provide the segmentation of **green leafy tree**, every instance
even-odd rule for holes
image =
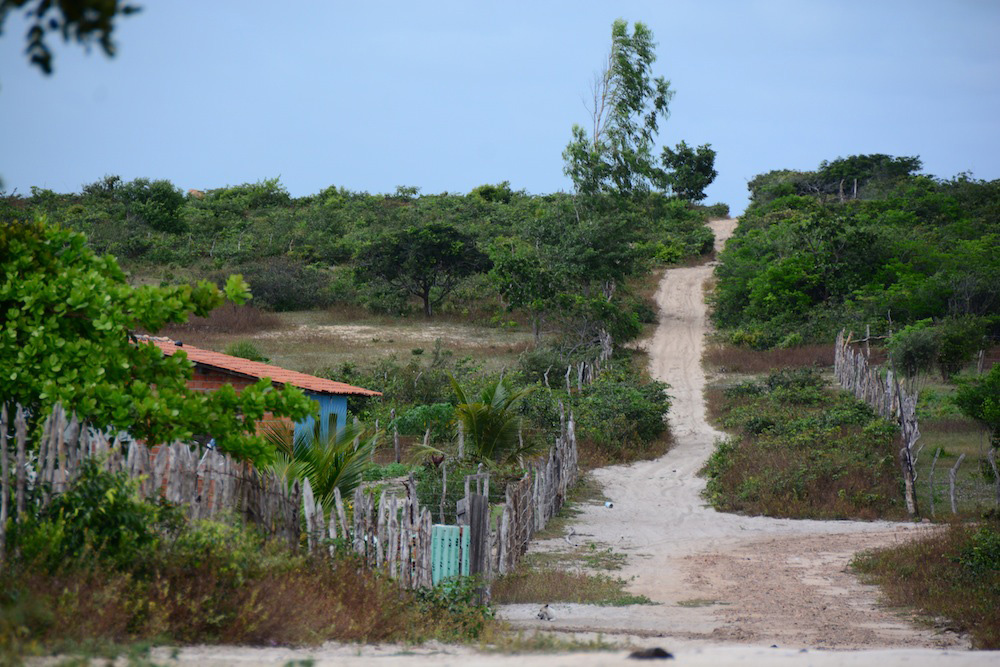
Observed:
[[[508,379],[501,378],[486,385],[477,397],[469,397],[456,380],[452,379],[451,383],[457,402],[455,409],[456,418],[462,423],[467,441],[466,452],[474,458],[483,462],[503,464],[515,461],[517,457],[534,453],[540,445],[534,439],[522,444],[519,439],[520,417],[517,411],[519,401],[533,391],[533,387],[515,390]]]
[[[977,421],[990,431],[992,447],[1000,447],[1000,364],[995,364],[988,374],[978,378],[961,380],[954,399],[960,410],[967,416]]]
[[[646,191],[654,184],[662,187],[664,173],[656,163],[653,149],[660,121],[666,119],[673,94],[666,79],[652,75],[652,65],[656,58],[652,32],[642,23],[636,21],[630,35],[627,21],[619,19],[613,22],[611,50],[604,70],[597,76],[593,86],[591,114],[592,126],[590,132],[576,124],[572,129],[573,137],[563,154],[566,163],[564,171],[572,180],[578,193],[589,195],[608,193],[623,195]]]
[[[421,226],[415,226],[383,236],[360,253],[358,276],[364,280],[377,279],[400,291],[419,297],[422,301],[425,316],[431,317],[434,306],[442,302],[463,278],[490,269],[489,258],[479,250],[473,238],[452,225],[443,223],[431,223]]]
[[[930,371],[938,354],[939,344],[939,332],[929,325],[928,321],[922,321],[906,327],[892,336],[889,341],[890,357],[895,368],[900,371],[908,378],[915,378],[920,374]]]
[[[48,0],[0,0],[0,33],[8,15],[21,9],[32,22],[27,34],[27,45],[26,52],[32,65],[36,66],[47,75],[53,73],[52,53],[45,41],[49,33],[58,32],[66,42],[74,41],[88,49],[96,41],[107,56],[112,57],[116,51],[112,36],[115,19],[120,16],[128,16],[141,10],[139,6],[116,0],[62,0],[55,2]]]
[[[501,238],[494,242],[490,248],[490,255],[493,265],[490,274],[510,310],[522,309],[528,313],[532,323],[532,329],[536,344],[540,338],[542,325],[547,312],[554,307],[554,301],[559,292],[562,281],[556,267],[549,262],[539,247],[518,238]]]
[[[124,205],[127,220],[138,220],[159,231],[175,233],[186,231],[186,225],[180,211],[185,201],[184,194],[167,180],[151,180],[144,178],[138,178],[116,189],[115,198]]]
[[[682,141],[673,149],[665,146],[662,153],[662,162],[666,170],[665,181],[677,197],[686,201],[697,202],[706,198],[705,190],[714,180],[718,173],[714,167],[716,152],[707,144],[694,148]]]
[[[986,330],[984,320],[973,317],[948,318],[938,326],[938,336],[939,342],[937,354],[937,362],[943,379],[947,381],[962,368],[964,364],[970,361],[979,350],[983,349],[986,342]]]
[[[0,337],[0,401],[15,401],[41,411],[58,402],[98,426],[120,428],[151,443],[190,439],[195,433],[212,435],[222,450],[259,462],[267,460],[273,452],[256,432],[256,422],[266,414],[301,419],[313,412],[316,405],[293,386],[278,390],[266,379],[238,393],[230,386],[208,394],[186,388],[193,368],[183,351],[168,357],[153,345],[136,340],[132,332],[143,329],[154,333],[166,324],[185,322],[189,315],[205,316],[224,301],[224,292],[208,281],[176,287],[130,286],[114,257],[94,255],[82,234],[51,225],[44,218],[0,225],[0,318],[4,323]],[[231,275],[225,287],[225,296],[239,304],[251,296],[241,277]]]

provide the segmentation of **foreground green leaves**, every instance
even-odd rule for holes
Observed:
[[[224,301],[223,293],[210,281],[171,287],[131,286],[113,257],[93,254],[82,234],[48,224],[44,217],[31,221],[6,222],[0,228],[0,318],[4,323],[0,338],[0,397],[43,412],[57,402],[99,427],[120,428],[152,444],[203,435],[214,437],[221,450],[256,461],[268,461],[272,450],[255,433],[255,423],[267,413],[299,420],[314,411],[314,404],[295,388],[276,389],[265,379],[237,394],[231,387],[207,394],[187,389],[193,366],[182,352],[166,358],[155,346],[134,339],[136,330],[157,331],[166,324],[185,322],[190,315],[204,316]],[[248,286],[237,276],[231,276],[225,290],[237,304],[249,297]]]

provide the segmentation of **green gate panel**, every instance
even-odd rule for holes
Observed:
[[[432,566],[432,584],[437,585],[445,578],[469,574],[470,531],[468,526],[433,525],[432,530],[431,554]]]

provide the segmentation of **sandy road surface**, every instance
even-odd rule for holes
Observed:
[[[631,590],[646,595],[659,604],[613,608],[578,605],[553,605],[555,620],[547,623],[534,620],[537,605],[508,605],[500,611],[516,627],[598,633],[642,646],[663,646],[675,653],[674,665],[755,665],[892,667],[906,665],[1000,665],[998,652],[966,652],[964,638],[919,626],[878,606],[876,589],[861,585],[846,569],[854,552],[911,538],[923,528],[906,524],[886,523],[795,521],[721,514],[707,507],[699,495],[705,483],[696,475],[720,434],[706,424],[703,403],[704,376],[700,363],[705,326],[702,286],[712,270],[709,266],[674,269],[666,273],[657,296],[661,312],[660,324],[650,348],[653,374],[671,384],[674,400],[669,417],[676,444],[666,456],[656,461],[602,469],[595,473],[615,507],[586,506],[574,526],[581,539],[601,543],[629,556],[623,575],[632,578]],[[152,658],[167,664],[206,665],[283,665],[292,660],[313,660],[315,665],[449,666],[454,665],[628,665],[627,652],[544,655],[488,655],[463,647],[431,645],[420,647],[369,646],[359,647],[331,644],[311,649],[258,649],[242,647],[187,647],[172,657],[169,649],[155,649]],[[719,244],[731,234],[735,220],[713,222]],[[565,544],[539,544],[532,548],[556,548]]]
[[[671,645],[702,645],[734,642],[800,648],[954,648],[966,646],[964,638],[920,627],[877,606],[877,590],[861,584],[845,569],[855,552],[909,538],[924,528],[902,523],[797,521],[721,514],[706,506],[700,495],[705,481],[696,476],[720,434],[706,422],[703,401],[705,378],[700,362],[706,326],[702,286],[712,269],[711,265],[668,270],[657,294],[661,322],[649,348],[652,375],[671,384],[674,401],[669,416],[676,444],[661,460],[600,469],[594,474],[615,506],[610,510],[599,504],[586,507],[574,527],[583,538],[628,554],[628,563],[621,575],[632,579],[631,590],[654,599],[660,605],[608,608],[583,605],[557,605],[551,624],[532,620],[534,609],[524,604],[504,607],[503,615],[519,626],[668,638]],[[731,234],[735,220],[713,222],[719,246]],[[532,548],[556,548],[560,545],[539,543]]]

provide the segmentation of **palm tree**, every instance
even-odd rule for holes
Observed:
[[[295,434],[293,425],[285,422],[269,423],[264,430],[264,436],[276,449],[276,456],[269,469],[290,484],[295,480],[308,479],[314,494],[327,512],[334,507],[334,490],[339,489],[342,497],[349,496],[362,481],[364,472],[369,468],[375,443],[375,435],[365,438],[364,428],[359,425],[349,425],[323,438],[319,434],[318,423],[313,433],[303,432]]]
[[[506,379],[501,378],[487,385],[480,393],[479,401],[471,401],[455,379],[451,377],[451,383],[458,402],[455,409],[456,417],[462,424],[469,443],[468,452],[474,459],[489,463],[508,463],[523,455],[535,453],[539,447],[537,442],[527,444],[521,443],[519,435],[520,419],[514,408],[519,400],[533,391],[534,386],[514,391]]]

